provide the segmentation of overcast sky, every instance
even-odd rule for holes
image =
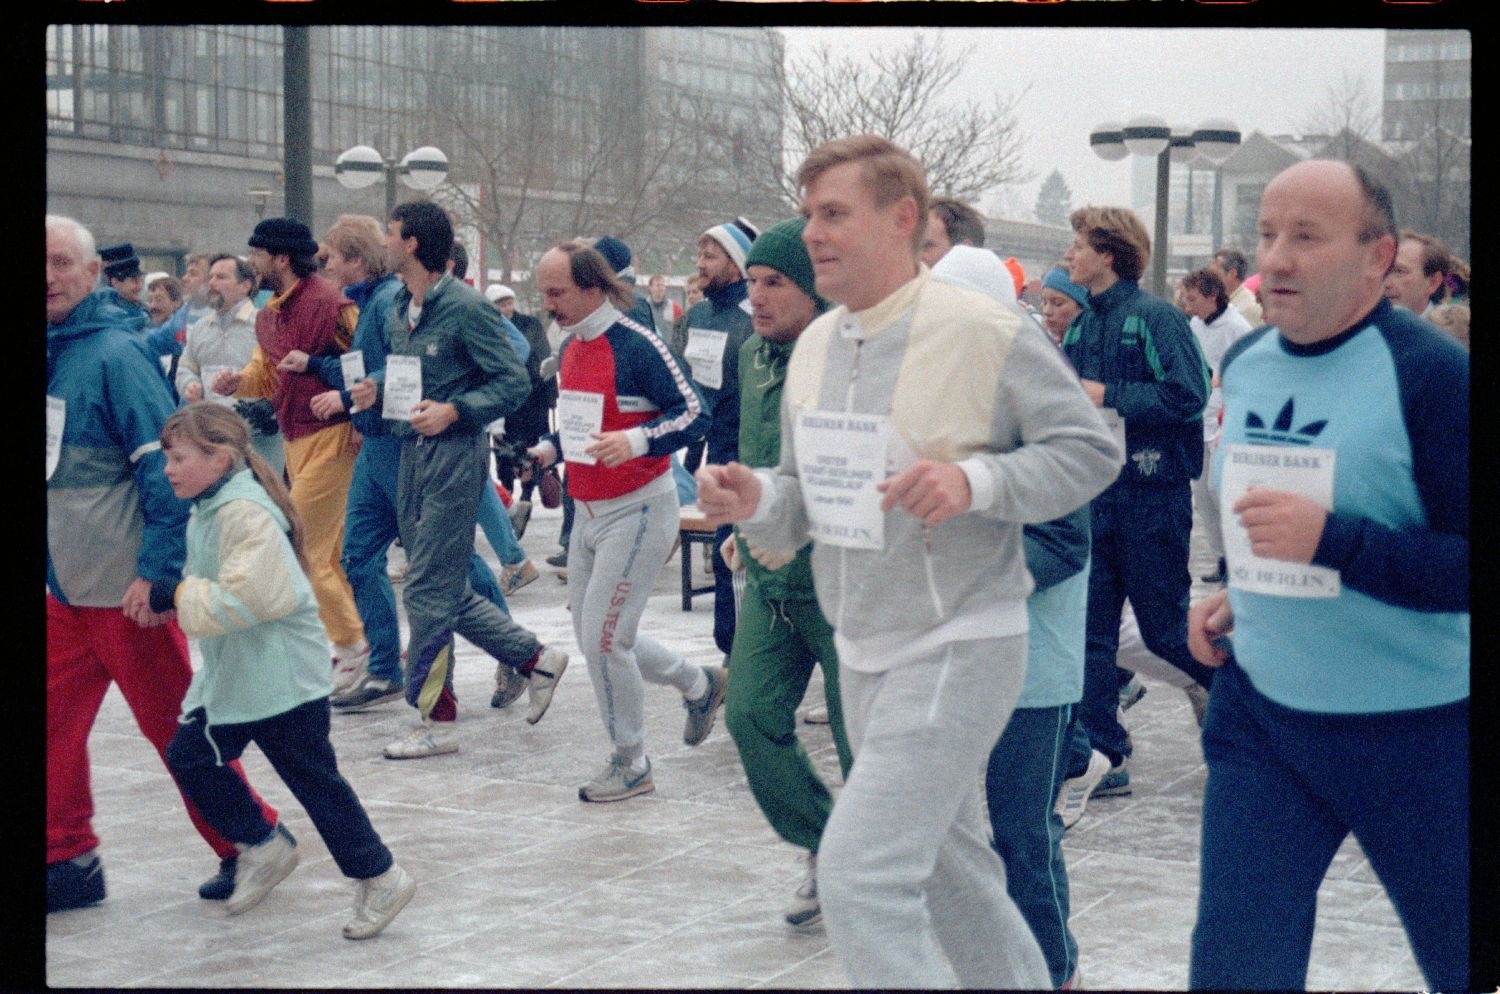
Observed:
[[[955,97],[988,99],[991,94],[1011,94],[1031,84],[1019,107],[1020,122],[1027,135],[1025,158],[1035,178],[1008,197],[1028,218],[1041,180],[1053,169],[1060,169],[1072,192],[1074,207],[1088,202],[1129,204],[1131,159],[1103,162],[1088,147],[1088,136],[1097,124],[1149,112],[1192,127],[1211,117],[1228,117],[1244,132],[1301,133],[1331,88],[1340,88],[1343,74],[1362,79],[1377,108],[1383,80],[1384,30],[1125,28],[928,28],[924,33],[941,37],[951,57],[972,46],[963,77],[949,91]],[[789,61],[827,42],[854,53],[904,45],[912,33],[904,28],[783,28]]]

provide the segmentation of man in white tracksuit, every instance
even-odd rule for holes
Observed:
[[[1028,576],[1022,549],[1022,523],[1052,520],[1083,505],[1115,479],[1121,452],[1064,361],[1040,335],[1022,334],[1021,318],[984,295],[935,281],[917,258],[929,201],[921,165],[881,137],[859,136],[829,142],[812,153],[798,172],[818,293],[842,305],[809,325],[790,361],[783,400],[782,459],[777,469],[752,471],[738,464],[705,467],[698,475],[700,508],[718,521],[740,521],[746,538],[767,549],[794,548],[813,535],[813,572],[819,600],[835,631],[847,731],[856,761],[825,830],[819,852],[819,884],[827,932],[849,980],[856,987],[936,987],[1045,988],[1051,981],[1038,945],[1005,890],[1005,873],[987,840],[980,772],[1008,719],[1025,677]]]

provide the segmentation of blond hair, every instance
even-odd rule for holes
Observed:
[[[386,267],[382,246],[383,229],[377,219],[367,215],[345,214],[339,216],[325,234],[323,240],[323,248],[333,248],[346,258],[357,258],[362,261],[370,279],[386,275]]]
[[[209,455],[219,451],[227,451],[231,457],[231,469],[248,466],[257,481],[289,522],[288,536],[297,559],[305,572],[308,568],[305,552],[305,532],[303,524],[278,473],[251,447],[249,426],[239,415],[229,408],[210,401],[198,401],[184,406],[171,415],[163,426],[160,436],[162,448],[167,451],[178,444],[190,444]]]
[[[798,190],[804,190],[828,169],[847,163],[858,163],[861,182],[873,197],[877,207],[884,208],[909,195],[917,206],[917,221],[912,236],[913,253],[919,251],[924,238],[931,198],[922,166],[911,154],[886,138],[868,133],[832,140],[815,148],[798,168],[796,179]]]

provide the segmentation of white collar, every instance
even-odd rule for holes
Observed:
[[[563,331],[583,341],[589,341],[600,336],[621,318],[621,312],[606,300],[593,312],[572,326],[564,327]]]

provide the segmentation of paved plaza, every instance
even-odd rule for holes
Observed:
[[[95,807],[109,898],[99,906],[47,917],[46,980],[53,987],[838,988],[847,984],[820,925],[803,931],[786,926],[780,915],[803,873],[799,851],[778,839],[758,812],[722,721],[696,750],[682,746],[683,709],[673,689],[647,686],[648,742],[657,792],[617,804],[581,804],[576,788],[600,766],[609,751],[582,656],[573,641],[565,587],[541,560],[555,551],[561,512],[538,509],[523,543],[543,576],[509,599],[516,620],[569,651],[573,662],[546,717],[534,727],[524,723],[525,701],[499,712],[488,708],[495,664],[460,639],[456,677],[458,754],[397,762],[381,758],[381,747],[411,725],[414,711],[397,701],[357,715],[334,715],[332,736],[341,766],[394,855],[420,883],[415,899],[381,936],[358,943],[340,937],[353,895],[306,816],[253,746],[243,758],[248,777],[279,809],[300,843],[302,863],[260,906],[235,919],[195,894],[217,860],[193,831],[160,760],[138,732],[119,692],[111,690],[90,739]],[[1205,771],[1192,710],[1180,690],[1148,681],[1149,693],[1126,716],[1135,744],[1131,796],[1095,800],[1065,841],[1083,986],[1092,989],[1184,989],[1196,900],[1200,804]],[[1424,986],[1394,911],[1353,840],[1339,854],[1322,889],[1308,984],[1312,989],[1415,990]],[[715,662],[710,594],[682,612],[676,559],[661,573],[640,630],[697,661]],[[839,780],[828,727],[803,725],[802,740],[830,784]],[[1192,564],[1195,577],[1209,566],[1199,555]],[[807,701],[822,699],[817,676]]]

